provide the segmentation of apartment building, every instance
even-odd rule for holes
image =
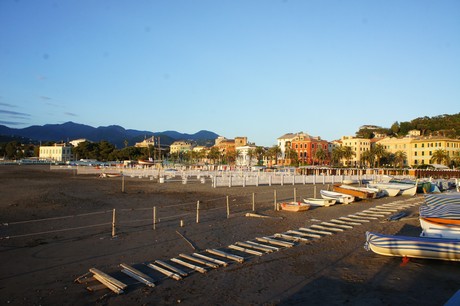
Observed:
[[[39,159],[42,160],[51,160],[57,162],[64,162],[71,161],[73,157],[72,152],[72,148],[71,146],[64,143],[60,143],[62,144],[55,144],[52,146],[40,146],[39,153]]]

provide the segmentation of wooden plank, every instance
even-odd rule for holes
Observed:
[[[257,246],[270,249],[273,251],[278,251],[281,249],[278,247],[276,247],[272,245],[268,245],[252,241],[245,241],[245,243],[247,243],[251,245]]]
[[[373,220],[378,220],[378,218],[376,217],[372,217],[367,214],[361,213],[356,213],[355,215],[356,217],[368,219]],[[354,215],[349,215],[349,217],[351,217]]]
[[[352,226],[346,225],[333,223],[329,222],[322,222],[321,224],[328,226],[329,226],[341,229],[351,229],[354,227]]]
[[[362,211],[361,213],[357,213],[357,215],[367,215],[373,217],[385,217],[385,215],[370,211]]]
[[[312,233],[327,235],[333,235],[333,233],[332,232],[317,230],[314,229],[301,227],[300,229],[299,227],[299,230]]]
[[[378,210],[382,210],[396,212],[399,210],[397,209],[388,208],[380,206],[377,206],[372,209]]]
[[[273,249],[262,246],[253,245],[249,243],[243,242],[237,242],[235,243],[238,247],[239,246],[256,250],[265,252],[266,253],[270,253],[274,251]]]
[[[240,263],[242,263],[244,262],[244,258],[240,256],[228,253],[215,249],[206,249],[206,253],[207,252],[211,254],[219,256],[236,261]]]
[[[342,220],[354,222],[358,222],[362,223],[366,222],[367,223],[371,221],[368,220],[355,218],[341,217],[340,216],[339,220]]]
[[[314,224],[316,225],[311,225],[312,228],[314,228],[322,230],[327,230],[335,232],[343,232],[344,230],[339,228],[327,227],[319,225]]]
[[[177,258],[170,258],[171,261],[184,266],[192,269],[201,273],[206,273],[207,271],[205,268],[189,263]]]
[[[97,274],[94,274],[94,278],[96,279],[109,289],[117,294],[121,294],[125,292],[124,291],[112,283],[110,282],[105,278]]]
[[[228,248],[242,252],[258,256],[260,256],[264,255],[264,253],[250,249],[235,245],[229,245]]]
[[[209,261],[207,261],[203,259],[196,258],[196,257],[185,254],[179,254],[179,256],[186,259],[200,264],[205,265],[209,267],[214,268],[214,269],[219,268],[219,264],[213,263]]]
[[[175,273],[163,268],[152,263],[150,263],[146,265],[148,266],[148,267],[153,269],[167,276],[168,277],[172,278],[179,281],[183,279],[181,276]]]
[[[100,283],[97,283],[99,284],[88,286],[87,285],[86,289],[92,292],[98,291],[103,289],[107,289],[107,288],[104,284]]]
[[[386,215],[394,213],[390,211],[385,212],[383,211],[376,211],[371,209],[367,209],[369,210],[365,210],[361,212],[375,214],[382,215],[380,214]]]
[[[346,221],[338,219],[332,219],[328,222],[339,223],[337,224],[353,225],[361,225],[361,223],[350,221]]]
[[[120,289],[124,289],[128,286],[127,285],[111,276],[95,268],[90,268],[89,271],[94,274],[94,278],[96,275],[100,278],[102,278],[106,280],[114,285]]]
[[[159,260],[155,260],[155,263],[162,266],[167,269],[168,269],[181,276],[184,277],[188,276],[188,273],[163,261]]]
[[[287,231],[287,233],[290,233],[302,236],[314,238],[320,238],[323,236],[316,234],[306,233],[304,232],[292,230],[288,230],[290,231]]]
[[[202,254],[196,253],[191,254],[196,257],[198,257],[219,265],[220,266],[224,266],[224,267],[228,266],[228,263],[224,261],[211,257]]]
[[[281,238],[283,239],[290,240],[298,242],[310,242],[310,240],[306,238],[295,236],[294,236],[287,234],[280,233],[276,233],[274,236],[277,238]]]
[[[263,242],[280,246],[287,247],[292,247],[296,244],[290,242],[284,241],[282,241],[274,239],[267,237],[259,237],[255,239],[262,242]]]
[[[120,264],[120,267],[124,268],[121,272],[141,282],[150,287],[155,287],[154,280],[149,276],[136,269],[131,266],[124,263]]]

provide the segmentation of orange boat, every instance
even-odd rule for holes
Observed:
[[[305,211],[309,209],[310,207],[310,205],[305,203],[299,202],[283,202],[279,204],[282,210],[290,211],[295,212]]]

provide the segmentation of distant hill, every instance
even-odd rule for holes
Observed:
[[[194,134],[185,134],[174,131],[157,132],[153,133],[148,131],[144,131],[129,129],[128,130],[118,125],[113,125],[95,128],[87,125],[71,122],[67,122],[62,124],[48,124],[41,126],[36,125],[20,129],[15,129],[0,125],[0,135],[2,139],[17,138],[26,138],[35,141],[65,141],[83,138],[97,142],[103,140],[109,141],[119,148],[123,147],[126,139],[129,145],[133,145],[137,142],[139,142],[146,138],[153,136],[160,136],[161,144],[168,145],[177,140],[188,140],[195,141],[199,144],[213,142],[218,136],[217,134],[209,131],[200,131]]]

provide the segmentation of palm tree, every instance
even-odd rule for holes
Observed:
[[[434,151],[430,160],[430,163],[434,163],[433,162],[438,164],[449,165],[450,161],[450,158],[447,151],[443,149],[439,149]]]
[[[247,155],[249,160],[248,163],[249,163],[248,166],[251,167],[252,165],[252,160],[256,155],[255,149],[252,149],[252,148],[248,150]]]
[[[371,149],[376,158],[377,162],[377,168],[381,167],[380,166],[380,162],[381,158],[388,154],[388,153],[383,145],[379,144],[377,144]]]
[[[343,158],[345,158],[347,162],[347,166],[348,165],[350,164],[350,160],[357,154],[353,151],[353,148],[349,146],[344,146],[343,149]]]
[[[290,160],[290,164],[293,165],[291,164],[297,165],[299,161],[299,157],[297,152],[294,150],[290,148],[287,148],[285,154],[286,152],[286,158]]]
[[[370,150],[366,150],[361,154],[360,161],[363,164],[367,166],[370,166],[374,164],[374,161],[375,157],[372,151]]]
[[[275,160],[275,165],[279,164],[278,163],[278,156],[279,156],[281,152],[281,148],[277,145],[272,146],[274,147],[269,148],[268,153],[268,154],[270,158]]]
[[[402,150],[399,150],[394,153],[394,159],[396,166],[401,168],[403,167],[405,162],[407,159],[407,154],[406,152]]]
[[[331,162],[332,164],[338,166],[340,163],[341,165],[341,160],[343,159],[344,155],[344,151],[342,147],[340,146],[336,146],[338,147],[334,147],[332,151]]]
[[[319,164],[323,165],[325,158],[326,160],[327,155],[326,151],[322,148],[318,148],[314,154],[315,159],[318,160]]]
[[[218,147],[212,147],[209,151],[207,157],[214,162],[212,163],[215,164],[218,159],[219,161],[219,159],[221,155]]]
[[[255,154],[257,158],[258,162],[257,164],[260,166],[262,166],[263,162],[262,161],[265,153],[265,149],[261,146],[257,146],[255,149]]]

